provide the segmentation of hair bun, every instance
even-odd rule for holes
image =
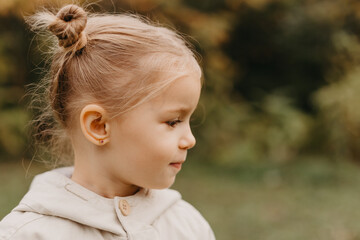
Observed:
[[[67,5],[60,9],[56,16],[57,17],[55,21],[48,26],[49,30],[57,36],[59,40],[59,45],[65,48],[71,47],[72,46],[76,46],[77,51],[82,48],[86,45],[87,41],[86,35],[83,30],[84,30],[87,22],[87,15],[85,11],[80,7],[76,5]]]

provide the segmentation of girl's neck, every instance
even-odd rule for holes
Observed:
[[[140,187],[134,185],[128,184],[124,184],[124,182],[118,179],[115,179],[110,177],[97,168],[98,169],[93,169],[89,167],[84,167],[75,160],[74,170],[73,174],[71,178],[73,181],[77,183],[91,191],[97,194],[106,198],[123,197],[133,195],[139,191]]]

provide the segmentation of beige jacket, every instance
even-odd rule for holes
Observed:
[[[181,199],[180,194],[172,189],[160,190],[140,191],[135,195],[127,197],[116,197],[112,199],[104,198],[75,183],[70,178],[73,168],[61,168],[35,176],[29,191],[24,197],[16,208],[0,222],[0,240],[58,240],[62,239],[87,240],[98,240],[102,239],[111,240],[194,240],[211,240],[215,239],[211,228],[198,211],[189,204]]]

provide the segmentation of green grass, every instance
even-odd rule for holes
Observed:
[[[173,188],[178,189],[182,194],[184,199],[193,204],[211,224],[218,239],[223,240],[313,240],[351,240],[360,239],[360,229],[359,225],[360,213],[360,168],[356,165],[332,163],[313,159],[286,165],[245,165],[241,167],[233,168],[221,167],[188,159]],[[2,163],[0,167],[0,219],[16,205],[26,191],[33,176],[45,169],[34,163],[27,172],[21,163]]]
[[[210,222],[218,239],[231,240],[243,239],[250,240],[302,240],[307,239],[332,240],[341,240],[360,239],[360,229],[359,225],[360,213],[360,168],[349,164],[334,164],[318,161],[307,161],[280,167],[259,165],[255,166],[246,166],[232,169],[209,167],[197,165],[187,166],[178,178],[174,187],[182,192],[184,198],[194,204]]]

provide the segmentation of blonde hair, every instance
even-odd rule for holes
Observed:
[[[34,31],[49,29],[58,39],[58,44],[53,45],[50,71],[36,89],[44,89],[45,103],[42,113],[33,123],[37,144],[43,146],[55,156],[64,159],[71,156],[72,152],[66,132],[71,129],[71,121],[87,103],[99,103],[113,117],[123,113],[150,99],[175,80],[188,74],[197,74],[201,77],[201,70],[190,47],[179,34],[166,28],[153,25],[150,21],[135,15],[125,14],[118,15],[98,14],[88,14],[80,7],[76,5],[67,5],[59,10],[56,15],[48,11],[44,11],[27,18],[27,21]],[[33,102],[38,102],[39,94],[35,91]]]

